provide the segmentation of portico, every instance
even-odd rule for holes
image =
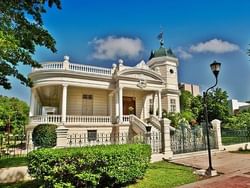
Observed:
[[[31,123],[35,124],[48,123],[55,123],[61,125],[92,125],[99,125],[125,124],[129,124],[129,115],[132,114],[136,115],[139,119],[146,119],[152,114],[156,115],[157,108],[159,111],[158,115],[162,113],[159,107],[161,103],[161,96],[159,101],[159,95],[161,95],[161,91],[144,90],[122,87],[114,90],[92,89],[94,88],[77,87],[66,84],[61,85],[55,85],[33,88],[30,113]],[[153,110],[153,113],[149,111],[152,106]]]

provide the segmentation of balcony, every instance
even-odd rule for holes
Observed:
[[[44,63],[41,68],[34,68],[33,67],[32,72],[44,71],[51,70],[67,70],[77,72],[93,74],[97,75],[108,76],[112,76],[112,69],[108,68],[99,67],[93,66],[88,65],[78,64],[69,63],[68,61],[63,61],[65,62],[56,62]]]
[[[87,125],[111,125],[112,123],[111,117],[109,116],[83,116],[67,115],[65,125]],[[35,125],[40,124],[46,124],[44,123],[53,124],[61,124],[62,122],[62,116],[60,115],[36,115],[38,116],[34,116],[30,117],[30,123]]]

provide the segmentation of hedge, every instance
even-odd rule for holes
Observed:
[[[30,175],[43,183],[44,187],[48,188],[53,187],[120,187],[132,182],[139,178],[142,178],[149,164],[151,153],[151,148],[149,145],[141,144],[125,144],[123,145],[104,145],[88,147],[76,148],[52,149],[46,148],[33,151],[28,154],[28,170]]]
[[[57,125],[51,124],[38,124],[34,129],[32,133],[32,140],[35,146],[42,147],[52,147],[56,146],[56,136],[57,138],[56,131]]]

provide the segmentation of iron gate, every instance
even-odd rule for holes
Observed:
[[[206,150],[207,148],[206,129],[199,125],[200,126],[195,126],[194,128],[190,128],[184,124],[181,124],[175,131],[171,133],[171,148],[174,154],[185,153],[199,151]],[[211,149],[213,149],[217,148],[216,143],[215,131],[210,129],[209,133],[210,141],[210,145]]]

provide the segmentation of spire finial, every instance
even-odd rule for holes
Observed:
[[[164,46],[164,40],[163,33],[164,35],[163,30],[161,25],[160,28],[161,32],[158,34],[157,38],[160,42],[160,45],[161,47]]]

